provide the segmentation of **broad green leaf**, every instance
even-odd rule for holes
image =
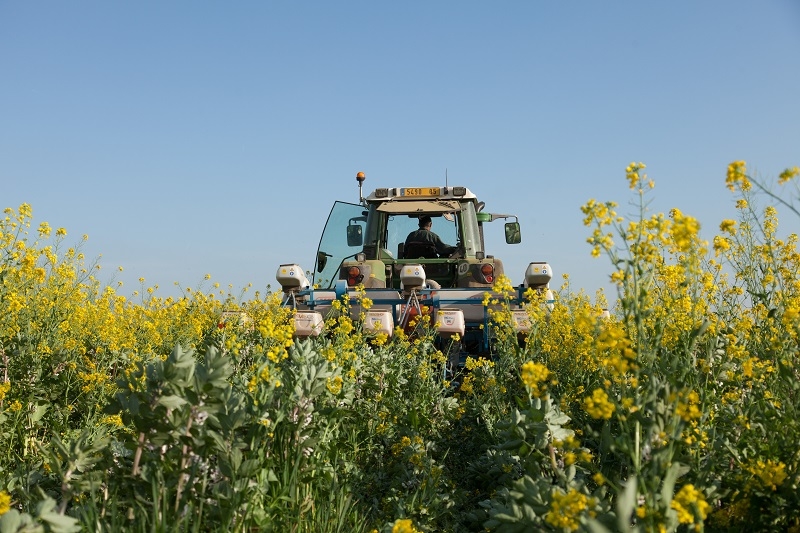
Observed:
[[[0,517],[0,533],[16,533],[20,529],[23,524],[22,518],[19,512],[15,509],[11,509],[1,516]]]
[[[39,402],[36,406],[34,412],[30,416],[31,422],[38,422],[45,414],[49,407],[49,403]]]
[[[157,403],[171,409],[176,409],[186,404],[187,402],[185,399],[175,395],[167,395],[159,398]]]

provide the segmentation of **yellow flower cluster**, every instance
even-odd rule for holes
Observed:
[[[544,395],[547,389],[547,382],[551,373],[545,365],[529,361],[523,364],[521,371],[521,378],[523,382],[529,390],[532,396],[539,398]]]
[[[743,191],[747,191],[751,189],[752,185],[749,180],[746,174],[746,165],[745,161],[735,161],[729,164],[727,171],[726,184],[730,191],[735,191],[737,186]]]
[[[580,519],[582,514],[586,513],[593,517],[594,513],[591,509],[597,504],[595,499],[573,489],[566,493],[558,489],[554,493],[548,511],[545,515],[545,521],[553,527],[568,531],[576,531],[580,526]]]
[[[729,239],[725,237],[717,235],[713,240],[713,248],[717,257],[718,256],[726,252],[731,249],[731,243]]]
[[[608,251],[614,247],[613,235],[609,232],[603,232],[603,228],[621,220],[614,209],[617,205],[615,202],[609,202],[601,203],[591,198],[581,209],[585,216],[583,221],[584,225],[589,226],[593,224],[596,226],[591,237],[587,238],[587,242],[593,246],[592,251],[592,257],[599,257],[601,250]]]
[[[583,463],[591,463],[593,457],[591,451],[587,448],[582,447],[580,442],[573,434],[562,441],[558,440],[553,441],[553,447],[561,452],[565,465],[572,465],[579,461]]]
[[[6,513],[10,510],[11,498],[10,494],[3,489],[0,493],[0,516]]]
[[[341,393],[343,384],[343,380],[341,376],[336,376],[332,379],[328,378],[326,385],[327,390],[332,394],[336,396]]]
[[[101,423],[110,426],[114,428],[120,428],[124,427],[124,426],[121,416],[122,415],[116,414],[114,415],[110,415],[106,416],[101,419]]]
[[[85,364],[89,372],[79,372],[78,377],[84,384],[82,388],[83,392],[90,392],[95,389],[102,393],[104,388],[111,386],[109,374],[105,371],[98,371],[93,361],[87,357],[85,360]]]
[[[774,491],[784,482],[787,476],[785,471],[786,465],[782,462],[777,462],[770,459],[766,461],[759,459],[745,466],[745,470],[754,476],[759,482],[761,487],[767,489]]]
[[[392,453],[396,456],[401,454],[405,448],[410,447],[412,444],[411,438],[407,436],[403,436],[399,442],[394,444],[392,448]]]
[[[584,400],[584,409],[592,418],[599,419],[610,419],[615,410],[615,405],[609,401],[609,398],[606,392],[600,388],[596,388],[591,397],[586,397]]]
[[[678,400],[676,408],[676,414],[681,417],[684,421],[689,422],[701,418],[703,414],[699,407],[699,394],[695,391],[691,391],[687,394],[681,394]]]
[[[415,528],[412,519],[397,519],[392,528],[392,533],[420,533],[420,531]]]
[[[474,371],[480,368],[485,368],[487,369],[493,367],[495,363],[491,360],[483,357],[473,358],[470,356],[468,356],[465,363],[465,368],[469,371]]]
[[[403,455],[410,463],[416,466],[422,466],[427,451],[425,445],[424,440],[420,437],[416,435],[412,438],[404,435],[399,442],[395,443],[392,447],[392,452],[394,456],[399,456]]]
[[[679,523],[684,524],[690,524],[699,523],[706,519],[710,506],[705,499],[704,495],[691,484],[688,484],[683,486],[673,499],[671,503],[671,508],[677,512]]]
[[[608,370],[615,379],[618,380],[631,370],[635,370],[636,366],[635,362],[636,354],[629,339],[623,327],[617,322],[609,321],[602,324],[602,328],[594,343],[596,349],[604,367]]]
[[[647,166],[643,163],[631,162],[625,170],[626,172],[626,177],[628,180],[630,189],[634,189],[641,186],[647,181],[649,187],[653,188],[654,185],[652,181],[647,179],[647,175],[640,172]]]
[[[736,221],[728,219],[724,219],[720,224],[720,229],[723,233],[727,233],[731,235],[736,235]]]
[[[680,252],[688,252],[696,242],[698,233],[700,229],[699,222],[693,217],[684,215],[679,209],[673,208],[670,214],[673,220],[671,228],[671,235],[675,246]]]
[[[513,298],[516,294],[516,289],[513,285],[509,277],[504,274],[500,274],[496,279],[493,285],[493,291],[498,294],[502,298]]]
[[[778,180],[779,184],[783,184],[789,181],[800,174],[800,168],[796,166],[789,168],[785,169],[779,176]]]

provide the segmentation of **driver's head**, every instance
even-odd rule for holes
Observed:
[[[430,216],[424,216],[419,218],[419,227],[422,228],[427,228],[431,226],[432,224],[432,220]]]

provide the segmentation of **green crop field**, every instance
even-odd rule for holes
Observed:
[[[516,290],[505,277],[497,280],[490,325],[495,357],[468,359],[463,373],[444,379],[445,349],[425,314],[413,328],[382,335],[367,335],[344,302],[336,302],[320,337],[294,339],[293,310],[281,306],[281,292],[230,295],[213,286],[167,299],[145,284],[130,297],[98,282],[97,268],[63,230],[35,221],[29,204],[5,210],[0,237],[0,533],[23,531],[427,532],[628,531],[800,531],[800,383],[797,366],[800,349],[800,259],[796,235],[780,236],[777,211],[800,217],[792,202],[800,198],[797,167],[785,170],[772,188],[749,177],[743,161],[731,163],[726,184],[736,199],[736,210],[706,237],[695,218],[681,212],[651,213],[646,206],[655,192],[642,164],[631,164],[625,171],[639,217],[621,218],[614,202],[589,201],[583,208],[591,255],[611,262],[618,293],[612,297],[571,292],[567,275],[551,311],[532,291],[526,307],[534,324],[531,332],[518,336],[502,303]],[[362,292],[360,308],[369,309],[371,300]],[[610,318],[602,314],[612,300]]]

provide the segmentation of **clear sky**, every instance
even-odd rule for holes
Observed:
[[[196,288],[207,273],[224,286],[274,287],[278,264],[295,262],[311,270],[320,233],[334,200],[358,202],[356,171],[367,173],[365,188],[444,185],[466,185],[486,203],[487,211],[518,214],[524,242],[512,247],[503,242],[500,222],[489,235],[488,251],[503,259],[510,279],[518,284],[529,261],[548,260],[557,274],[569,272],[574,290],[608,288],[609,261],[591,258],[580,208],[588,199],[616,200],[625,214],[630,196],[624,170],[630,161],[643,161],[655,182],[652,209],[657,212],[676,207],[700,220],[704,238],[712,239],[722,218],[735,218],[734,200],[724,185],[727,163],[743,158],[757,175],[769,179],[800,160],[800,3],[795,0],[619,1],[255,2],[151,1],[119,2],[0,1],[0,207],[31,203],[36,221],[68,229],[67,241],[90,235],[83,249],[89,258],[102,254],[100,279],[123,281],[122,295],[139,289],[138,277],[160,286],[159,295],[174,294],[174,282]]]

